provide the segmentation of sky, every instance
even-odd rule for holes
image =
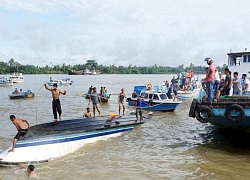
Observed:
[[[250,0],[244,0],[128,0],[26,0],[1,0],[0,5],[0,61],[7,62],[12,58],[17,62],[24,65],[48,66],[61,65],[64,63],[67,65],[85,64],[87,59],[96,60],[99,65],[131,66],[148,66],[152,65],[176,67],[182,64],[186,67],[192,63],[195,65],[207,65],[204,61],[205,57],[210,57],[214,59],[214,65],[221,66],[227,63],[227,53],[231,52],[243,52],[246,48],[250,50],[250,37],[246,34],[250,32]]]

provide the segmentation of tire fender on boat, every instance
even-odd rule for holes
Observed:
[[[189,117],[191,117],[195,118],[195,111],[197,104],[197,99],[193,99],[192,103],[190,107],[189,113]]]
[[[233,104],[227,107],[225,112],[225,116],[228,121],[233,123],[237,123],[241,122],[244,118],[245,116],[245,112],[242,106],[241,106],[237,104]],[[235,116],[232,116],[231,112],[239,112],[239,115]]]
[[[213,118],[213,113],[210,107],[209,107],[205,105],[200,105],[202,106],[197,107],[195,111],[195,116],[198,121],[202,123],[206,123],[211,121]]]
[[[152,90],[153,88],[153,87],[152,83],[146,83],[146,86],[147,90]]]

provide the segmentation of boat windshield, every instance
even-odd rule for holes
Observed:
[[[161,94],[159,95],[162,100],[167,99],[167,98],[166,94]]]

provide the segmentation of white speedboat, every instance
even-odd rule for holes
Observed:
[[[73,85],[74,83],[75,82],[69,79],[71,78],[62,78],[64,79],[51,80],[48,82],[46,83],[50,86],[53,86],[53,84],[57,84],[57,86],[64,86]]]
[[[12,83],[19,83],[24,82],[24,78],[22,73],[13,73],[13,75],[8,78],[12,81],[14,82]]]
[[[4,166],[30,162],[44,162],[73,152],[84,145],[88,143],[92,143],[98,140],[105,140],[110,137],[114,137],[120,135],[125,132],[132,130],[135,127],[145,122],[135,122],[135,115],[118,116],[117,114],[110,114],[105,117],[85,118],[66,120],[61,121],[41,124],[33,126],[29,130],[22,140],[17,141],[14,152],[7,152],[12,148],[12,144],[0,154],[0,166]]]
[[[6,87],[13,86],[13,81],[11,81],[6,78],[2,77],[0,80],[0,87]]]

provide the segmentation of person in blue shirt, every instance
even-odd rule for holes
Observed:
[[[141,99],[141,95],[140,97],[139,95],[136,101],[136,118],[135,122],[137,122],[138,118],[138,113],[140,116],[140,124],[143,118],[142,113],[142,106],[144,101]]]

